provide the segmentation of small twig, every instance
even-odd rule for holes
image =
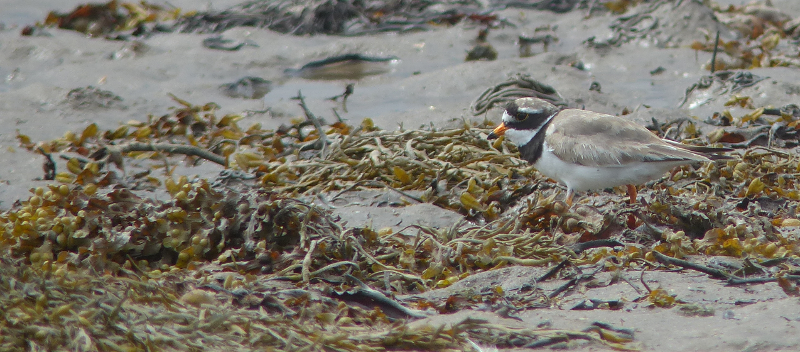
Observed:
[[[136,264],[136,263],[133,259],[128,253],[126,256],[131,264],[133,268],[137,269],[143,276],[149,279],[150,279],[149,274]],[[138,279],[142,279],[141,278],[132,271],[132,272]]]
[[[559,287],[549,294],[548,293],[548,298],[553,298],[569,289],[571,287],[579,283],[584,280],[591,278],[596,274],[603,269],[603,265],[599,265],[597,269],[593,272],[588,274],[584,274],[580,273],[566,283]]]
[[[234,144],[237,148],[239,145],[239,141],[230,139],[222,139],[217,142],[209,148],[207,149],[210,150],[216,150],[223,144]],[[241,139],[256,137],[254,136],[246,136],[248,137],[244,137]]]
[[[395,300],[372,288],[354,276],[349,274],[345,274],[346,278],[354,282],[357,286],[357,288],[339,294],[334,291],[333,294],[336,298],[347,301],[364,302],[369,302],[368,304],[377,306],[384,310],[395,311],[391,313],[403,315],[406,318],[427,318],[428,314],[405,307]]]
[[[70,160],[75,159],[78,161],[80,167],[82,168],[86,166],[89,162],[93,162],[91,160],[80,156],[70,156],[62,154],[58,156],[60,159],[65,160],[69,162]]]
[[[585,242],[581,242],[576,244],[568,247],[576,253],[580,253],[586,250],[594,248],[603,247],[617,247],[621,246],[624,247],[625,245],[615,240],[607,239],[600,240],[594,240]]]
[[[759,284],[772,282],[776,282],[777,278],[773,277],[751,278],[744,278],[732,277],[727,280],[727,285],[755,284]]]
[[[110,321],[114,320],[118,315],[122,308],[122,304],[129,298],[129,294],[131,290],[131,288],[129,284],[128,287],[123,296],[117,303],[112,311],[108,313],[107,319]]]
[[[337,262],[326,266],[310,273],[310,277],[315,277],[331,269],[342,266],[347,265],[351,266],[357,269],[359,268],[358,264],[348,261],[340,261],[342,262]]]
[[[636,294],[642,295],[642,294],[641,290],[637,287],[627,278],[621,273],[620,274],[620,279],[628,284],[638,293]]]
[[[409,194],[403,191],[393,187],[381,182],[370,180],[361,180],[341,191],[332,197],[329,201],[332,202],[334,201],[343,194],[352,190],[359,186],[369,185],[374,186],[381,186],[396,192],[404,196],[414,200],[420,203],[426,203],[422,199]]]
[[[522,266],[541,266],[553,261],[549,258],[539,259],[526,258],[526,259],[509,256],[499,256],[494,258],[491,265],[497,265],[502,262],[506,262],[510,264]]]
[[[325,198],[322,193],[320,193],[316,195],[317,199],[321,202],[327,207],[333,209],[337,209],[337,207],[332,204],[326,199]]]
[[[348,113],[346,105],[348,97],[353,94],[354,90],[354,84],[351,83],[346,85],[345,90],[342,94],[331,97],[329,100],[335,101],[339,99],[341,96],[342,100],[342,106],[345,113]]]
[[[713,52],[712,57],[711,67],[711,71],[712,75],[715,71],[716,65],[716,56],[718,51],[720,30],[719,32],[719,29],[716,33],[715,43]]]
[[[160,143],[156,144],[138,143],[132,143],[120,146],[119,148],[121,153],[143,151],[164,152],[174,154],[181,154],[199,157],[221,165],[227,167],[226,158],[222,156],[198,147],[187,145],[181,145]],[[110,150],[113,147],[109,146]]]
[[[576,277],[568,281],[568,282],[557,288],[554,291],[547,295],[548,298],[553,298],[557,296],[559,294],[565,291],[570,287],[577,284],[578,282],[581,278],[580,276],[576,276]]]
[[[36,150],[43,155],[46,159],[43,165],[44,176],[43,180],[54,180],[56,173],[56,165],[50,153],[45,152],[43,148],[40,147]]]
[[[311,219],[316,213],[316,206],[312,205],[309,208],[301,225],[300,232],[300,242],[301,246],[305,247],[307,242],[309,238],[307,233],[308,229],[308,225]]]
[[[344,123],[344,121],[342,117],[341,117],[336,109],[337,108],[332,108],[332,110],[337,119],[338,122],[343,123]]]
[[[536,282],[542,282],[554,276],[568,264],[570,263],[569,260],[564,260],[555,266],[536,280]]]
[[[773,144],[775,140],[776,135],[779,129],[786,126],[786,122],[782,121],[781,121],[774,123],[771,127],[769,131],[767,146],[767,148],[771,149]]]
[[[778,156],[786,158],[792,158],[793,156],[792,154],[788,153],[778,150],[766,147],[760,146],[754,146],[751,148],[755,149],[759,149],[764,150],[772,154],[778,155]]]
[[[649,293],[653,292],[652,291],[652,289],[648,286],[644,280],[644,277],[645,269],[643,268],[640,274],[640,282],[648,292]]]
[[[164,175],[171,178],[172,176],[172,172],[171,167],[169,162],[169,158],[165,155],[164,155],[160,153],[158,155],[162,158],[164,165]]]
[[[766,139],[769,141],[770,136],[768,132],[764,132],[758,134],[746,141],[738,143],[734,143],[728,144],[732,148],[749,148],[760,139]],[[769,149],[771,148],[766,148]]]
[[[322,144],[321,149],[321,158],[325,159],[326,147],[328,143],[326,134],[319,120],[308,107],[305,102],[304,96],[303,96],[301,91],[299,89],[297,98],[300,102],[300,106],[304,111],[306,118],[312,122],[317,130],[319,135],[319,140]]]
[[[593,11],[598,0],[592,0],[589,4],[587,13],[584,17],[584,19],[588,19],[591,18],[592,14]]]
[[[652,124],[653,128],[654,129],[658,132],[660,136],[664,136],[664,132],[662,128],[660,123],[654,118],[656,117],[651,117]]]
[[[673,265],[702,272],[717,278],[721,278],[726,279],[735,278],[735,276],[720,270],[697,264],[693,263],[683,260],[667,256],[657,251],[652,251],[653,254],[660,263],[666,264]]]
[[[302,263],[302,270],[301,268],[303,282],[306,284],[310,282],[311,275],[310,266],[313,258],[312,257],[314,251],[315,251],[318,241],[319,240],[313,240],[310,244]]]

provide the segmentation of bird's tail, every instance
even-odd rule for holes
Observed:
[[[664,139],[664,141],[673,146],[679,148],[687,150],[696,153],[701,154],[711,160],[726,160],[735,159],[735,157],[727,155],[721,154],[720,153],[730,152],[735,150],[733,148],[721,147],[715,147],[697,146],[684,144],[670,140]]]

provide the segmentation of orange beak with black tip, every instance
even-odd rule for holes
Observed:
[[[486,138],[490,140],[498,138],[504,135],[505,131],[508,130],[508,126],[507,128],[504,123],[502,123],[496,127]]]

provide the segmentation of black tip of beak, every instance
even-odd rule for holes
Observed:
[[[496,139],[499,137],[493,132],[492,132],[487,136],[487,140],[491,140]]]

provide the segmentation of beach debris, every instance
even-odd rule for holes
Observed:
[[[242,48],[246,46],[259,47],[254,41],[250,40],[237,40],[226,38],[220,35],[207,38],[202,41],[203,46],[210,49],[220,50],[227,51],[237,51]]]
[[[70,13],[66,14],[60,14],[55,12],[51,12],[45,21],[45,25],[57,25],[57,27],[63,29],[74,30],[92,36],[99,36],[113,32],[123,25],[124,17],[119,12],[117,1],[111,1],[104,4],[89,4],[80,6]]]
[[[176,28],[183,32],[220,33],[228,29],[240,26],[267,28],[282,33],[288,33],[300,35],[309,34],[341,34],[351,20],[359,17],[362,9],[349,2],[341,1],[334,2],[315,0],[296,6],[296,2],[288,1],[249,1],[220,12],[199,13],[181,18],[176,21]]]
[[[588,299],[580,302],[568,309],[571,310],[587,310],[604,309],[608,309],[615,310],[620,309],[625,305],[619,300],[612,300],[592,299]]]
[[[725,70],[723,71],[718,71],[710,75],[701,77],[698,82],[687,88],[685,92],[684,98],[679,107],[682,107],[688,103],[688,108],[691,109],[707,104],[721,96],[731,93],[736,93],[745,88],[751,87],[768,78],[754,74],[750,72],[742,70]]]
[[[521,97],[535,97],[546,100],[558,106],[566,106],[566,102],[554,88],[548,85],[533,79],[528,75],[519,74],[504,82],[498,84],[486,90],[472,103],[470,108],[473,114],[477,116],[485,113],[494,106],[498,106],[514,100]]]
[[[127,108],[121,103],[123,99],[112,92],[100,89],[93,86],[88,86],[81,88],[76,88],[69,91],[66,98],[66,102],[74,109],[78,110],[93,109],[111,109],[109,108],[123,109]]]
[[[342,98],[343,103],[346,102],[347,98],[354,93],[354,89],[355,85],[351,83],[345,86],[345,89],[343,93],[332,97],[328,98],[328,100],[336,101],[340,98]]]
[[[714,115],[707,121],[711,124],[723,127],[712,132],[709,136],[709,141],[728,143],[733,148],[747,148],[755,146],[786,148],[792,148],[800,143],[800,133],[796,128],[800,120],[800,109],[794,104],[788,104],[778,109],[772,108],[754,108],[749,97],[734,95],[724,106],[738,106],[753,110],[741,117],[734,117],[728,109]]]
[[[613,5],[612,12],[626,12],[618,16],[616,20],[609,26],[613,33],[611,38],[600,40],[594,36],[587,38],[584,43],[590,47],[601,49],[611,46],[617,46],[634,41],[645,41],[661,48],[676,47],[701,36],[705,33],[713,33],[726,30],[725,26],[716,19],[715,12],[701,1],[695,0],[676,1],[668,0],[641,2],[638,6],[628,9],[628,6],[639,2],[621,1],[615,1],[608,4],[620,4],[625,6]]]
[[[342,107],[345,113],[347,112],[347,101],[348,97],[352,95],[354,92],[355,83],[348,83],[345,87],[344,93],[328,98],[328,100],[336,101],[340,98],[342,98]],[[333,110],[336,115],[339,122],[343,122],[342,118],[338,114],[335,109]]]
[[[137,3],[112,1],[102,4],[87,4],[78,6],[72,12],[65,14],[50,12],[44,22],[44,26],[50,26],[54,25],[59,28],[78,31],[92,37],[103,36],[115,32],[135,29],[141,25],[150,22],[174,20],[180,16],[180,9],[167,9],[159,5],[151,4],[143,1]]]
[[[533,55],[532,50],[532,45],[541,43],[543,46],[543,52],[547,52],[550,44],[558,41],[559,40],[555,32],[559,26],[552,26],[549,25],[535,28],[533,35],[519,35],[518,39],[519,47],[520,57],[529,57]]]
[[[776,282],[789,294],[796,294],[798,274],[787,265],[798,255],[796,201],[800,199],[795,175],[800,167],[800,157],[779,150],[753,146],[742,152],[741,159],[700,166],[683,166],[664,180],[640,191],[645,204],[620,204],[601,192],[570,208],[555,199],[561,191],[515,155],[515,148],[502,140],[485,140],[493,124],[466,124],[454,129],[380,130],[369,118],[354,126],[337,119],[331,125],[308,109],[303,95],[298,93],[301,115],[277,130],[263,130],[258,124],[243,129],[239,115],[217,116],[217,104],[195,105],[173,96],[179,106],[168,113],[103,131],[96,123],[52,141],[35,142],[18,132],[21,147],[38,153],[67,157],[64,171],[51,170],[57,183],[31,189],[30,196],[0,215],[0,301],[13,303],[0,327],[2,350],[71,345],[134,348],[148,341],[177,348],[256,348],[294,349],[326,346],[345,351],[464,347],[471,341],[503,347],[558,345],[568,337],[618,349],[630,348],[633,333],[598,323],[584,331],[555,330],[547,326],[519,329],[468,319],[437,329],[421,323],[431,314],[489,305],[499,315],[513,317],[514,309],[552,304],[597,279],[598,274],[623,270],[659,270],[669,265],[699,270],[734,284]],[[461,213],[465,220],[441,229],[416,224],[400,229],[344,226],[326,210],[297,198],[302,195],[349,192],[364,188],[382,189],[400,194],[410,202],[425,202]],[[533,282],[561,281],[547,292],[532,286],[508,291],[496,287],[476,295],[463,294],[414,301],[392,297],[451,289],[469,277],[510,266],[543,268]],[[190,164],[207,158],[227,169],[220,183],[171,175],[167,153],[185,155]],[[137,173],[138,181],[166,191],[167,196],[155,198],[133,188],[131,181],[117,170],[133,159],[161,161],[150,168],[164,170],[163,175],[150,172]],[[694,263],[687,259],[700,254],[748,259],[752,263],[731,270]],[[692,137],[685,140],[704,145],[692,123],[673,122],[656,126],[656,133]],[[640,298],[656,307],[671,307],[682,302],[662,288],[651,289]],[[617,307],[617,299],[585,303],[580,308],[603,309]],[[758,123],[767,109],[744,119],[730,119],[731,125]],[[787,126],[794,124],[796,107],[779,108]],[[531,88],[540,83],[522,77],[519,81]],[[748,106],[747,98],[731,101]],[[558,98],[553,88],[543,90]]]
[[[273,82],[259,77],[249,76],[242,78],[235,82],[221,85],[220,88],[225,95],[234,98],[257,99],[262,98],[272,90],[273,86]]]
[[[650,75],[652,76],[659,75],[665,72],[666,70],[664,67],[660,66],[650,71]]]
[[[614,14],[622,14],[628,11],[630,7],[635,6],[642,2],[641,0],[613,0],[603,4],[604,7],[609,10]]]
[[[112,60],[117,60],[135,58],[143,55],[150,51],[150,47],[141,41],[136,40],[124,44],[122,48],[113,52],[109,57]]]
[[[468,51],[465,61],[492,61],[497,59],[498,53],[491,44],[487,43],[478,43],[473,48]]]
[[[52,37],[52,34],[47,31],[42,27],[31,25],[27,25],[29,26],[26,26],[22,29],[20,34],[23,36],[42,37]]]
[[[507,7],[512,8],[521,8],[541,10],[551,11],[557,13],[565,13],[571,11],[581,1],[577,0],[542,0],[526,2],[522,2],[513,0],[497,0],[492,2],[493,6],[503,8]]]
[[[37,148],[37,151],[45,157],[45,160],[42,167],[44,172],[43,180],[55,180],[56,170],[56,164],[53,159],[51,154],[46,152],[41,148]]]
[[[451,26],[466,20],[484,26],[496,27],[508,23],[492,13],[494,9],[509,7],[529,7],[527,3],[515,2],[507,4],[492,4],[492,8],[485,8],[477,3],[467,5],[460,1],[452,0],[429,2],[413,0],[397,3],[357,2],[317,0],[309,1],[299,5],[294,0],[269,1],[262,0],[247,2],[220,12],[204,12],[178,18],[174,27],[184,32],[219,33],[231,28],[242,26],[265,28],[281,33],[300,35],[326,34],[355,36],[391,32],[404,32],[428,30],[441,26]]]
[[[720,23],[733,30],[736,36],[729,36],[729,40],[720,39],[711,35],[714,31],[707,31],[704,40],[696,40],[690,45],[694,50],[712,52],[715,47],[719,47],[721,55],[715,55],[711,62],[703,66],[707,69],[715,68],[721,70],[750,69],[760,67],[800,67],[800,62],[797,58],[799,51],[791,42],[797,27],[798,20],[794,20],[779,8],[756,2],[752,2],[744,5],[723,7],[718,5],[712,5],[714,12]]]
[[[378,57],[359,54],[344,54],[310,62],[297,69],[285,69],[287,75],[300,77],[308,79],[327,80],[352,79],[360,79],[364,77],[386,73],[391,71],[395,65],[399,64],[400,60],[394,56]]]
[[[377,306],[387,317],[393,321],[400,319],[418,319],[427,317],[428,315],[423,313],[406,307],[382,293],[370,287],[360,280],[349,274],[345,274],[345,277],[357,284],[352,289],[341,292],[332,291],[332,296],[340,300],[354,303],[363,306],[367,309],[375,309]]]
[[[529,57],[533,55],[531,50],[532,44],[543,43],[543,52],[547,52],[550,44],[558,41],[558,38],[550,34],[545,34],[543,35],[537,35],[530,37],[520,35],[518,38],[518,41],[520,45],[520,57]]]

